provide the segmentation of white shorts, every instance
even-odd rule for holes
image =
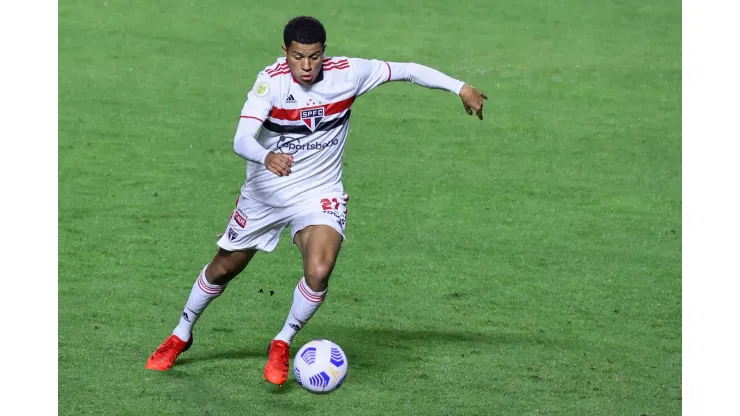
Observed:
[[[288,207],[273,207],[243,196],[238,197],[236,208],[233,212],[224,233],[217,243],[219,247],[229,251],[241,251],[249,249],[257,249],[267,252],[273,251],[278,243],[282,232],[287,226],[291,226],[291,241],[296,233],[305,228],[312,225],[327,225],[333,228],[345,239],[344,232],[347,212],[346,203],[346,196],[339,192],[327,192]]]

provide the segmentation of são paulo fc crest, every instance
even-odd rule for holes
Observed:
[[[318,107],[320,108],[305,109],[300,112],[301,119],[306,126],[313,132],[318,124],[320,123],[324,116],[324,107]]]

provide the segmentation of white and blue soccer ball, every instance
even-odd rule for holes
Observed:
[[[335,390],[341,386],[346,377],[348,369],[348,360],[343,350],[334,342],[327,340],[312,340],[301,347],[295,355],[293,366],[296,380],[304,389],[314,393],[327,393]]]

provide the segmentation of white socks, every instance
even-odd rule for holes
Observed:
[[[222,294],[227,285],[220,286],[208,283],[205,277],[206,264],[193,286],[177,327],[173,331],[174,335],[186,342],[190,340],[193,327],[206,308],[213,300]],[[327,290],[320,292],[315,292],[310,289],[302,276],[294,291],[293,302],[284,326],[274,339],[284,341],[289,344],[297,333],[303,327],[319,308],[325,297]]]
[[[208,265],[205,266],[199,275],[192,289],[179,323],[173,332],[174,335],[186,342],[190,339],[193,327],[202,313],[212,300],[221,295],[225,289],[226,285],[221,286],[208,283],[205,277],[205,271]]]
[[[315,292],[310,289],[305,281],[305,277],[302,277],[299,281],[294,292],[293,302],[287,319],[283,328],[274,340],[282,340],[289,344],[297,333],[314,314],[324,300],[327,290],[320,292]]]

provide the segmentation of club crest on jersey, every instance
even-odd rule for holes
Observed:
[[[318,107],[320,108],[305,109],[300,112],[301,119],[306,126],[313,132],[318,124],[320,123],[324,116],[324,107]]]

